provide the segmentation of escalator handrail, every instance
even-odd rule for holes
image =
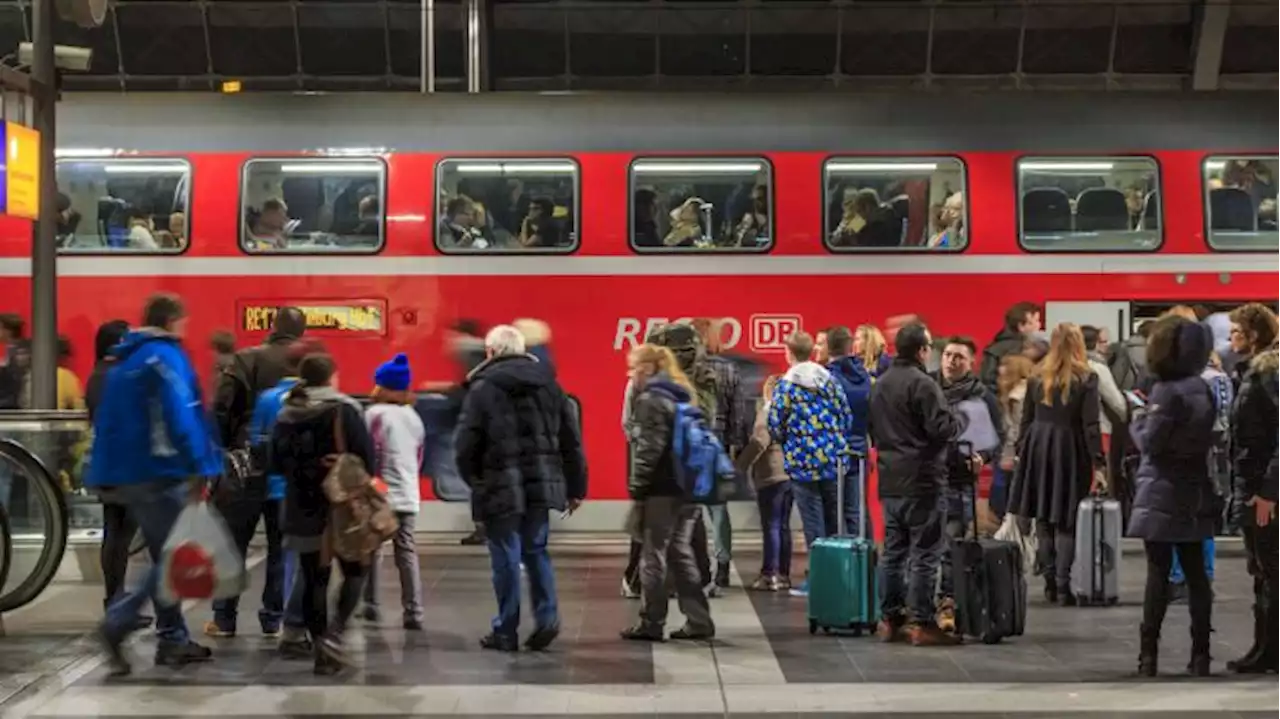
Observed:
[[[32,490],[39,495],[41,508],[48,513],[44,544],[34,569],[17,587],[0,595],[0,613],[12,611],[29,603],[39,596],[55,577],[67,547],[69,527],[69,512],[65,495],[47,466],[23,445],[9,438],[0,437],[0,458],[5,459],[30,481]],[[0,583],[0,593],[4,586]]]
[[[26,410],[2,409],[0,413],[0,426],[6,421],[23,421],[28,422],[37,421],[79,421],[88,422],[88,413],[84,410]]]
[[[3,552],[3,556],[0,560],[0,590],[2,590],[8,579],[13,557],[13,539],[9,515],[5,507],[0,504],[0,552]]]

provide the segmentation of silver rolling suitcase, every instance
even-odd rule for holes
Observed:
[[[1119,579],[1122,521],[1121,507],[1118,501],[1097,496],[1090,496],[1081,501],[1078,507],[1076,522],[1075,553],[1071,571],[1071,590],[1080,605],[1115,605],[1119,599]]]

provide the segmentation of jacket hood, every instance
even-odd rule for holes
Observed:
[[[121,360],[126,359],[144,347],[154,342],[166,343],[175,345],[179,343],[179,339],[174,335],[162,329],[153,327],[144,327],[129,332],[119,344],[115,346],[112,355]]]
[[[816,390],[831,381],[831,372],[826,368],[814,362],[806,361],[792,366],[783,376],[784,380],[803,387]]]
[[[1170,356],[1152,364],[1155,373],[1160,379],[1167,380],[1192,376],[1199,376],[1207,365],[1212,347],[1212,334],[1201,324],[1189,321],[1184,321],[1178,324]],[[1148,361],[1153,360],[1148,347]]]
[[[665,373],[659,373],[649,378],[641,391],[647,391],[651,389],[670,395],[675,402],[690,402],[691,396],[687,389],[676,383]]]
[[[1021,347],[1024,341],[1024,337],[1022,333],[1015,330],[1011,330],[1007,328],[1002,328],[993,338],[991,342],[984,348],[984,353],[989,353],[996,354],[999,350],[1009,346]]]
[[[1255,356],[1250,362],[1250,367],[1254,372],[1263,373],[1276,374],[1280,369],[1280,352],[1276,348],[1272,348]]]
[[[550,369],[531,354],[497,356],[487,359],[468,374],[467,384],[482,380],[493,383],[507,392],[514,393],[537,390],[553,383],[554,377]]]
[[[95,335],[95,362],[100,362],[109,358],[113,350],[129,332],[128,324],[123,321],[115,321],[105,323],[99,327]]]
[[[828,365],[828,369],[831,374],[839,375],[843,381],[855,385],[869,384],[871,380],[870,374],[867,370],[861,358],[854,356],[846,356],[832,360]]]
[[[280,418],[290,422],[301,422],[316,418],[331,408],[334,403],[346,403],[361,411],[359,402],[331,387],[308,387],[296,383],[285,395]]]

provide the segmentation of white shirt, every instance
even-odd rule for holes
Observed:
[[[1126,417],[1128,413],[1127,401],[1118,386],[1109,368],[1100,361],[1090,358],[1088,364],[1098,378],[1100,409],[1099,423],[1101,432],[1105,434],[1112,434],[1112,428],[1111,421],[1106,410],[1119,417]]]
[[[411,406],[392,404],[373,404],[365,412],[365,417],[374,445],[377,472],[388,487],[388,502],[395,512],[418,514],[421,499],[419,484],[419,472],[423,456],[425,440],[425,430],[419,415]]]

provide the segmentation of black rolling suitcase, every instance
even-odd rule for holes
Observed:
[[[1020,546],[1016,543],[991,539],[979,539],[976,515],[976,486],[970,491],[975,499],[974,539],[968,538],[954,540],[951,548],[956,606],[956,625],[958,633],[979,638],[983,643],[994,644],[1006,637],[1024,634],[1027,603],[1027,586]]]

